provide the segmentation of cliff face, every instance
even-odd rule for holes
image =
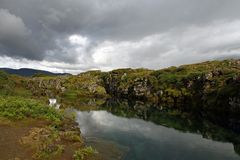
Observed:
[[[149,81],[149,74],[153,72],[153,71],[142,69],[133,70],[131,69],[122,69],[118,70],[115,70],[111,72],[105,74],[103,77],[104,86],[107,92],[108,93],[113,96],[123,98],[129,98],[146,100],[150,98],[152,89],[152,85]]]
[[[35,77],[28,80],[27,83],[26,88],[30,90],[33,94],[35,96],[41,96],[54,97],[58,96],[68,98],[73,98],[75,99],[81,97],[102,97],[107,96],[106,92],[104,87],[101,86],[102,82],[100,78],[99,77],[100,72],[96,71],[94,72],[88,72],[75,76],[68,76],[46,77]]]
[[[218,104],[218,100],[223,100],[233,107],[238,107],[239,97],[240,73],[240,60],[231,60],[233,61],[209,62],[199,64],[176,67],[171,67],[166,69],[155,71],[151,71],[142,69],[136,70],[129,69],[115,70],[106,74],[103,78],[106,90],[110,95],[125,98],[153,101],[162,105],[166,104],[168,106],[177,106],[184,102],[185,105],[189,100],[191,104],[197,101],[197,102],[202,104],[211,105],[214,103]]]
[[[136,70],[128,69],[115,70],[111,72],[107,73],[103,76],[104,86],[108,94],[112,95],[113,97],[124,98],[131,100],[147,101],[153,103],[158,109],[167,108],[174,108],[189,112],[197,112],[215,121],[224,121],[224,125],[235,128],[239,131],[240,122],[238,117],[240,113],[240,60],[227,60],[225,61],[215,61],[177,67],[171,67],[166,69],[154,71],[140,69]]]
[[[55,78],[33,78],[29,80],[28,79],[27,85],[27,89],[31,90],[32,94],[35,96],[41,96],[54,97],[54,95],[56,95],[64,93],[66,89],[63,85],[65,81],[65,79],[61,78],[57,78],[53,77]]]

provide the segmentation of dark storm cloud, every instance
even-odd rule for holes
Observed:
[[[39,51],[34,42],[30,40],[31,38],[31,31],[27,29],[21,18],[18,17],[9,13],[9,11],[4,9],[0,9],[0,23],[1,21],[0,30],[0,48],[2,53],[11,56],[20,57],[24,57],[32,59],[39,59],[42,57],[37,54]]]
[[[221,39],[220,34],[231,32],[224,29],[229,27],[225,24],[239,25],[238,20],[240,20],[240,0],[136,0],[123,0],[119,1],[113,0],[0,0],[0,55],[5,55],[11,57],[20,57],[35,60],[44,60],[71,63],[84,63],[89,66],[97,66],[99,61],[101,65],[111,68],[113,63],[119,63],[113,60],[108,63],[98,57],[102,56],[97,49],[102,50],[101,45],[106,48],[105,43],[107,41],[114,43],[113,45],[121,50],[122,45],[116,46],[115,43],[124,44],[126,55],[124,63],[116,64],[116,67],[127,66],[131,66],[136,67],[141,65],[149,67],[159,67],[157,62],[151,66],[143,64],[153,60],[159,60],[155,57],[161,58],[171,54],[176,55],[183,54],[182,48],[185,47],[185,51],[199,54],[203,52],[210,54],[210,51],[226,52],[231,47],[238,47],[239,39],[234,39],[228,35],[224,36],[232,43],[218,43],[205,33],[201,37],[202,32],[199,28],[211,29],[211,25],[216,27],[211,30],[215,32],[218,26],[213,23],[219,24],[224,27],[216,36]],[[87,37],[87,43],[83,46],[72,45],[68,38],[73,35],[79,35],[80,37]],[[162,38],[150,38],[152,45],[139,45],[144,47],[137,48],[138,42],[147,43],[146,38],[155,35]],[[112,59],[117,59],[121,53],[117,54],[113,54],[109,52],[103,54],[108,57],[115,55]],[[195,46],[195,51],[193,48],[189,49],[187,45],[194,45],[202,41],[204,44]],[[198,42],[193,43],[185,42],[192,39],[192,34],[197,35],[194,40]],[[191,27],[198,28],[191,32]],[[238,29],[233,34],[239,33]],[[205,42],[210,38],[212,41]],[[165,39],[161,35],[166,35]],[[125,46],[125,42],[130,44]],[[200,56],[198,56],[192,59],[196,59]],[[213,33],[212,37],[216,37]]]

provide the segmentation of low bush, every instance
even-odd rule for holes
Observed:
[[[29,118],[44,119],[56,122],[60,122],[63,117],[62,113],[61,113],[53,108],[50,107],[39,102],[35,100],[22,98],[18,97],[0,96],[0,117],[4,117],[10,119],[16,120],[20,119]]]

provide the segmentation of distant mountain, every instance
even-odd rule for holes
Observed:
[[[22,76],[26,76],[27,77],[32,76],[38,74],[53,76],[64,75],[70,75],[67,73],[55,73],[47,71],[41,70],[39,70],[27,68],[14,69],[8,68],[0,68],[1,71],[4,71],[9,74],[14,74]]]

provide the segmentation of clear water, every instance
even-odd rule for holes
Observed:
[[[155,123],[137,118],[129,118],[117,116],[107,111],[101,111],[77,111],[77,121],[80,126],[82,134],[87,138],[92,138],[110,141],[125,148],[125,153],[122,159],[127,160],[240,160],[240,156],[235,151],[240,146],[231,141],[238,138],[229,133],[217,128],[204,123],[205,129],[202,125],[198,126],[193,125],[191,121],[187,120],[181,124],[179,119],[174,118],[174,124],[171,117],[170,123],[168,119],[160,119],[161,115],[157,115],[158,120],[154,120]],[[119,110],[117,115],[121,114],[126,115]],[[174,128],[179,128],[179,130],[173,129]],[[195,128],[202,128],[199,130]]]

